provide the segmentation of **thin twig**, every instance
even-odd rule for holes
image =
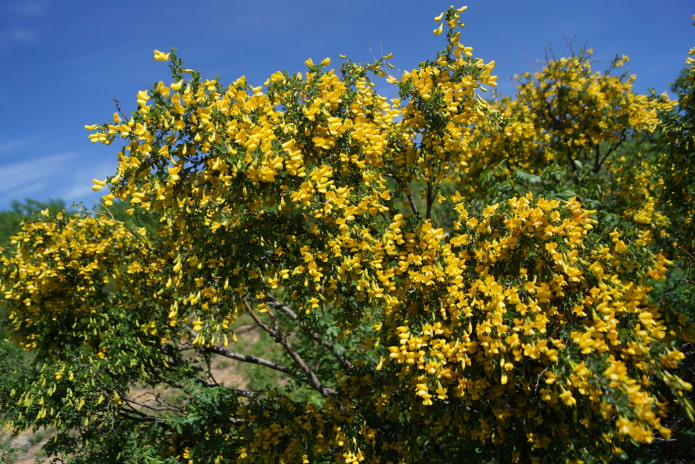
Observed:
[[[120,101],[115,98],[113,98],[113,101],[116,107],[117,111],[122,118],[127,121],[129,118],[122,110],[120,105]]]
[[[244,362],[255,364],[285,373],[291,375],[297,375],[297,374],[284,365],[266,359],[251,355],[238,353],[218,346],[212,346],[207,348],[208,351],[228,358]]]
[[[335,352],[335,344],[329,340],[325,340],[315,331],[302,321],[298,319],[298,314],[290,308],[276,299],[272,295],[268,294],[264,303],[282,312],[287,316],[298,323],[299,326],[305,334],[323,346],[331,350],[333,354],[343,368],[350,370],[354,369],[354,364],[350,362],[347,358]]]
[[[309,384],[313,386],[322,396],[327,397],[335,395],[336,391],[331,388],[325,387],[313,371],[298,353],[294,350],[286,336],[278,327],[277,321],[271,311],[267,311],[273,322],[275,327],[271,327],[264,323],[253,311],[247,300],[245,302],[249,314],[259,326],[273,337],[275,341],[285,348],[285,350],[305,374]]]
[[[411,209],[413,213],[416,217],[421,218],[419,210],[412,195],[412,192],[408,184],[400,178],[394,175],[390,174],[386,174],[386,176],[391,178],[395,180],[401,189],[405,194],[408,201]]]
[[[171,406],[155,406],[145,403],[137,401],[133,399],[125,399],[126,402],[130,404],[134,404],[141,407],[158,412],[167,411],[184,412],[179,408]]]
[[[121,223],[125,229],[139,241],[145,245],[146,245],[149,250],[153,252],[153,248],[149,247],[147,241],[138,233],[134,230],[127,226],[124,221],[119,221],[121,220],[116,219],[112,212],[110,211],[106,205],[103,205],[103,209],[111,218],[115,223]]]

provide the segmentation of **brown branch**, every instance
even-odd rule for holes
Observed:
[[[322,396],[327,398],[336,394],[336,390],[324,386],[316,375],[300,356],[292,347],[286,337],[282,335],[279,342],[293,359],[305,373],[316,390],[320,392]]]
[[[611,145],[602,158],[599,159],[599,154],[598,143],[596,150],[596,157],[594,171],[596,174],[600,170],[602,166],[608,158],[626,139],[626,131],[623,127],[617,141]]]
[[[426,215],[426,219],[431,219],[432,212],[432,208],[439,191],[439,182],[437,181],[428,180],[427,185],[427,198]],[[439,176],[439,172],[433,174],[435,178]],[[441,163],[436,170],[441,171]]]
[[[291,319],[295,321],[305,334],[321,345],[331,350],[332,353],[344,369],[350,370],[354,369],[354,364],[343,356],[336,353],[335,351],[335,344],[329,340],[325,340],[315,331],[302,321],[298,319],[298,314],[286,305],[281,303],[271,295],[267,293],[264,303],[282,312]]]
[[[432,199],[433,188],[431,180],[427,180],[427,189],[426,196],[427,200],[426,207],[426,219],[431,219]]]
[[[171,406],[156,406],[131,399],[124,399],[125,403],[132,404],[157,412],[168,411],[173,411],[183,413],[183,409]]]
[[[227,358],[249,363],[256,364],[260,366],[267,367],[271,369],[291,375],[295,375],[297,374],[284,365],[266,359],[251,355],[238,353],[218,346],[212,346],[205,349],[209,352],[223,356]]]
[[[168,407],[157,407],[130,399],[126,399],[125,402],[128,403],[128,410],[127,412],[121,409],[121,413],[128,415],[135,413],[140,419],[130,416],[130,419],[140,422],[154,422],[159,419],[148,415],[130,405],[133,404],[152,411],[161,412],[173,411],[181,414],[185,414],[184,410],[180,408]],[[239,426],[245,422],[241,419],[230,417],[227,419],[232,425]]]
[[[247,397],[248,398],[252,398],[256,397],[256,393],[246,390],[238,389],[229,387],[225,385],[218,383],[215,379],[215,383],[208,383],[200,379],[193,380],[200,385],[206,388],[223,388],[239,396]]]
[[[405,194],[408,201],[411,209],[414,214],[419,218],[421,217],[419,210],[412,195],[412,192],[409,185],[404,181],[402,179],[391,174],[386,174],[386,176],[391,178],[395,180]]]
[[[130,404],[120,406],[118,409],[118,414],[123,417],[127,419],[135,422],[144,423],[152,423],[156,421],[156,418],[134,408]]]
[[[274,328],[264,323],[253,311],[248,301],[244,301],[250,316],[259,326],[274,338],[276,342],[280,344],[305,374],[309,384],[313,386],[322,396],[327,397],[335,395],[336,391],[331,388],[325,387],[313,371],[298,353],[294,350],[286,336],[279,328],[275,317],[270,310],[268,314],[273,321]]]
[[[122,110],[120,105],[120,101],[115,98],[113,98],[113,101],[116,107],[117,111],[122,118],[126,121],[127,121],[130,119]]]
[[[406,189],[406,193],[411,209],[416,216],[416,217],[421,218],[421,215],[412,195],[412,191],[411,191],[409,186],[407,186]]]

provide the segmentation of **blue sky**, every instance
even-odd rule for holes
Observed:
[[[304,59],[331,57],[336,64],[341,53],[357,61],[392,52],[397,69],[410,70],[420,61],[433,57],[445,39],[432,35],[434,16],[447,9],[452,0],[356,0],[339,2],[328,0],[195,0],[94,2],[90,1],[4,0],[0,1],[0,151],[0,210],[8,209],[13,199],[82,201],[91,207],[99,196],[91,191],[91,178],[102,179],[115,172],[117,147],[89,143],[84,125],[109,121],[115,109],[113,99],[119,100],[125,113],[134,110],[136,92],[170,77],[165,63],[152,61],[152,50],[176,47],[186,66],[200,70],[206,78],[218,74],[224,83],[243,75],[258,86],[275,70],[302,71]],[[466,24],[461,42],[474,48],[474,55],[495,62],[500,92],[513,93],[510,76],[537,68],[550,45],[558,56],[567,53],[566,37],[578,48],[585,45],[594,49],[599,69],[605,68],[616,54],[629,55],[628,71],[637,74],[636,89],[642,93],[650,87],[662,93],[683,67],[689,49],[695,45],[695,28],[692,24],[695,4],[692,0],[525,0],[470,0],[454,6],[469,5],[461,20]]]

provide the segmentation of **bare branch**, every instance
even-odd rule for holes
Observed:
[[[124,401],[129,404],[133,404],[156,412],[169,411],[174,411],[180,413],[184,412],[179,408],[171,406],[163,406],[165,405],[158,406],[134,400],[135,399],[125,399]],[[157,403],[160,404],[162,403]]]
[[[395,180],[401,189],[405,194],[408,200],[411,209],[413,213],[419,218],[421,217],[419,210],[416,204],[409,185],[404,181],[402,179],[391,174],[386,174],[386,176],[391,178]]]
[[[155,422],[155,418],[140,411],[136,409],[129,405],[118,408],[118,414],[127,419],[135,422],[146,423],[151,423]]]
[[[279,328],[274,314],[268,310],[268,315],[273,321],[274,326],[272,328],[263,322],[253,311],[248,301],[245,302],[249,314],[260,327],[274,337],[275,341],[285,348],[285,350],[305,374],[309,384],[313,386],[322,396],[327,397],[333,396],[336,392],[335,390],[324,386],[313,371],[299,354],[294,350],[286,336]]]
[[[291,375],[295,375],[297,374],[287,367],[281,364],[266,359],[251,355],[238,353],[218,346],[211,346],[206,349],[207,351],[232,359],[244,362],[255,364],[266,367]]]
[[[292,347],[287,339],[283,334],[278,341],[286,350],[293,359],[306,374],[310,382],[318,392],[319,391],[323,397],[329,397],[336,394],[336,390],[324,386],[315,374],[302,358]]]
[[[274,327],[272,328],[263,322],[254,312],[250,304],[246,300],[245,302],[246,308],[250,316],[256,324],[273,337],[276,338],[279,331],[278,325],[273,315],[269,313],[269,316],[273,319]]]
[[[253,398],[257,396],[254,392],[246,390],[238,389],[229,387],[223,384],[219,383],[215,379],[215,383],[208,383],[201,379],[193,379],[196,383],[206,388],[222,388],[231,392],[236,395],[245,397],[249,398]],[[189,393],[189,391],[184,389],[185,393]]]
[[[117,111],[122,118],[127,121],[128,120],[130,119],[123,111],[121,108],[120,103],[120,101],[115,98],[113,98],[113,101],[116,107]]]
[[[279,302],[276,298],[269,294],[267,294],[265,303],[273,308],[282,312],[291,319],[295,321],[305,334],[321,345],[331,350],[332,353],[344,369],[354,369],[354,364],[350,362],[347,358],[335,352],[335,345],[332,341],[325,340],[315,331],[302,321],[298,319],[297,313],[286,305]]]
[[[596,157],[594,169],[595,173],[599,172],[602,166],[608,158],[626,139],[626,130],[622,129],[619,136],[617,141],[610,145],[610,146],[601,158],[600,155],[598,144],[596,146]]]

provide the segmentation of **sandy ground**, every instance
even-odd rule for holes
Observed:
[[[51,432],[47,430],[39,430],[35,432],[27,430],[12,438],[8,433],[0,433],[0,443],[6,443],[10,439],[10,447],[17,450],[12,459],[4,460],[0,449],[0,464],[50,464],[54,458],[42,457],[41,447],[51,438]],[[213,375],[219,383],[237,388],[246,388],[246,382],[242,370],[235,369],[238,365],[233,361],[218,359],[213,367]],[[246,326],[237,331],[241,343],[256,344],[259,340],[260,336],[256,328]]]
[[[4,443],[9,439],[9,444],[10,448],[15,449],[16,453],[13,456],[7,463],[3,462],[2,464],[33,464],[37,462],[42,464],[51,462],[50,458],[37,459],[41,454],[41,448],[50,438],[50,432],[43,430],[35,432],[27,430],[15,437],[11,437],[6,433],[0,435],[0,440]]]

